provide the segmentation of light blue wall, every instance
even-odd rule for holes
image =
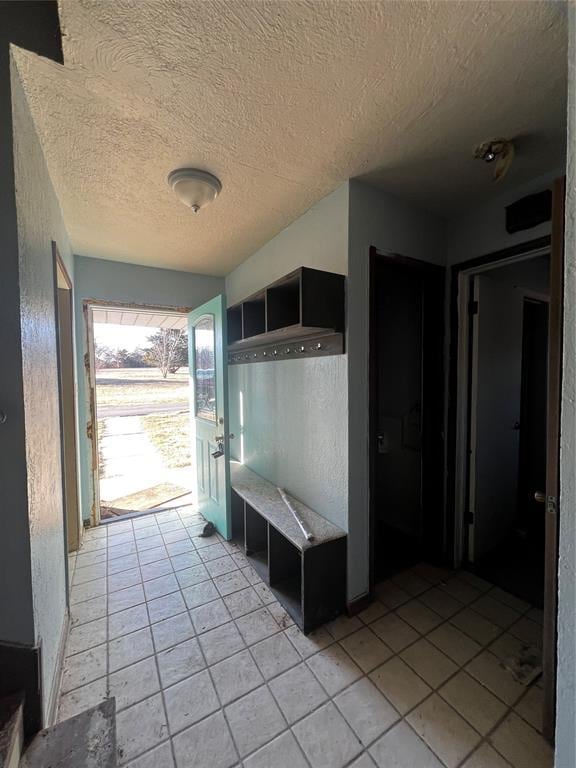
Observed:
[[[348,353],[349,487],[349,536],[350,590],[352,598],[361,596],[369,591],[369,457],[368,453],[369,357],[368,331],[369,323],[369,250],[372,245],[380,250],[439,264],[444,264],[444,240],[445,230],[443,220],[421,211],[407,204],[379,189],[357,180],[351,180],[349,187]]]
[[[229,372],[230,430],[237,436],[231,445],[236,457],[240,457],[240,436],[242,432],[245,464],[271,481],[288,489],[290,493],[342,528],[347,529],[348,507],[347,388],[347,355],[231,366]],[[343,274],[347,271],[348,185],[344,185],[318,203],[246,261],[226,278],[226,291],[229,305],[234,303],[302,265]],[[244,402],[244,428],[240,426],[240,392]]]
[[[224,279],[179,271],[146,267],[99,259],[74,256],[75,321],[76,325],[77,351],[78,416],[79,426],[79,454],[81,485],[81,505],[84,519],[89,520],[93,498],[90,443],[85,435],[89,416],[84,358],[86,350],[86,331],[83,310],[83,302],[88,299],[122,303],[193,309],[224,291]]]
[[[346,354],[328,357],[229,366],[229,402],[231,430],[236,436],[230,445],[235,458],[240,459],[240,440],[244,445],[244,463],[260,475],[289,491],[293,495],[346,531],[348,527],[347,429]],[[243,430],[240,425],[240,400],[242,396],[244,409]]]

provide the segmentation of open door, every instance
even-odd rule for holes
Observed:
[[[510,286],[484,275],[476,275],[473,280],[471,371],[470,447],[468,557],[470,562],[475,562],[501,542],[512,528],[516,516],[518,484],[519,431],[522,370],[522,296]]]
[[[544,734],[550,741],[554,740],[556,687],[558,556],[558,517],[560,438],[560,407],[562,367],[562,338],[564,271],[564,234],[565,178],[556,180],[553,191],[552,236],[550,275],[550,293],[548,337],[547,434],[547,458],[545,502],[546,506],[545,523],[545,568],[544,601],[543,664],[544,712],[543,717]]]
[[[195,459],[197,500],[199,512],[209,521],[213,523],[220,534],[227,539],[231,537],[230,514],[230,488],[229,441],[233,436],[228,434],[227,368],[226,363],[226,310],[225,297],[220,295],[189,313],[189,357],[191,392],[191,409],[192,455]]]

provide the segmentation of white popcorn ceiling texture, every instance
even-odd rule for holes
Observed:
[[[351,177],[359,176],[440,215],[451,216],[495,195],[490,170],[471,158],[474,145],[495,135],[520,137],[516,162],[503,186],[520,184],[563,162],[566,76],[566,12],[564,4],[544,2],[306,2],[231,2],[160,0],[60,0],[65,66],[16,49],[14,55],[75,252],[86,255],[215,275],[228,273],[322,197]],[[197,218],[180,203],[165,183],[168,171],[180,166],[195,166],[215,172],[224,185],[220,198]]]

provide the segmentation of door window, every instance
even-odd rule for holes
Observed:
[[[216,390],[215,367],[215,330],[214,315],[209,314],[200,318],[194,326],[194,378],[195,400],[195,413],[196,417],[211,421],[216,422]]]

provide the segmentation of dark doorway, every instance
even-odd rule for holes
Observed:
[[[484,529],[489,545],[484,549],[478,549],[475,558],[469,548],[469,559],[474,561],[474,571],[491,582],[538,607],[543,605],[545,551],[544,546],[546,459],[546,412],[547,390],[548,306],[546,301],[525,297],[515,302],[513,293],[519,289],[509,286],[510,296],[506,306],[507,318],[505,325],[500,318],[498,338],[506,342],[505,362],[494,353],[493,342],[489,360],[483,361],[488,371],[477,371],[478,380],[489,377],[499,383],[490,387],[500,404],[506,400],[502,393],[508,391],[512,412],[519,414],[515,423],[499,423],[498,409],[492,408],[492,415],[496,414],[496,423],[492,423],[490,414],[477,414],[478,425],[475,431],[476,449],[475,503],[471,500],[477,539]],[[510,362],[518,358],[518,382],[514,392]],[[510,486],[511,496],[501,491],[503,475],[510,476],[504,486]],[[486,402],[487,393],[478,392],[477,407]],[[495,515],[501,525],[497,527],[486,518]],[[483,498],[490,499],[486,510],[481,503]],[[517,324],[520,331],[515,339],[513,332]],[[515,455],[506,456],[506,445]],[[503,334],[504,324],[509,333]],[[513,317],[517,313],[518,324]]]
[[[372,574],[374,582],[424,559],[437,560],[441,557],[443,536],[443,450],[442,429],[443,409],[444,269],[427,263],[395,256],[383,256],[373,250],[371,268],[370,376],[371,384],[370,411],[370,458],[371,472],[370,493],[372,521]]]

